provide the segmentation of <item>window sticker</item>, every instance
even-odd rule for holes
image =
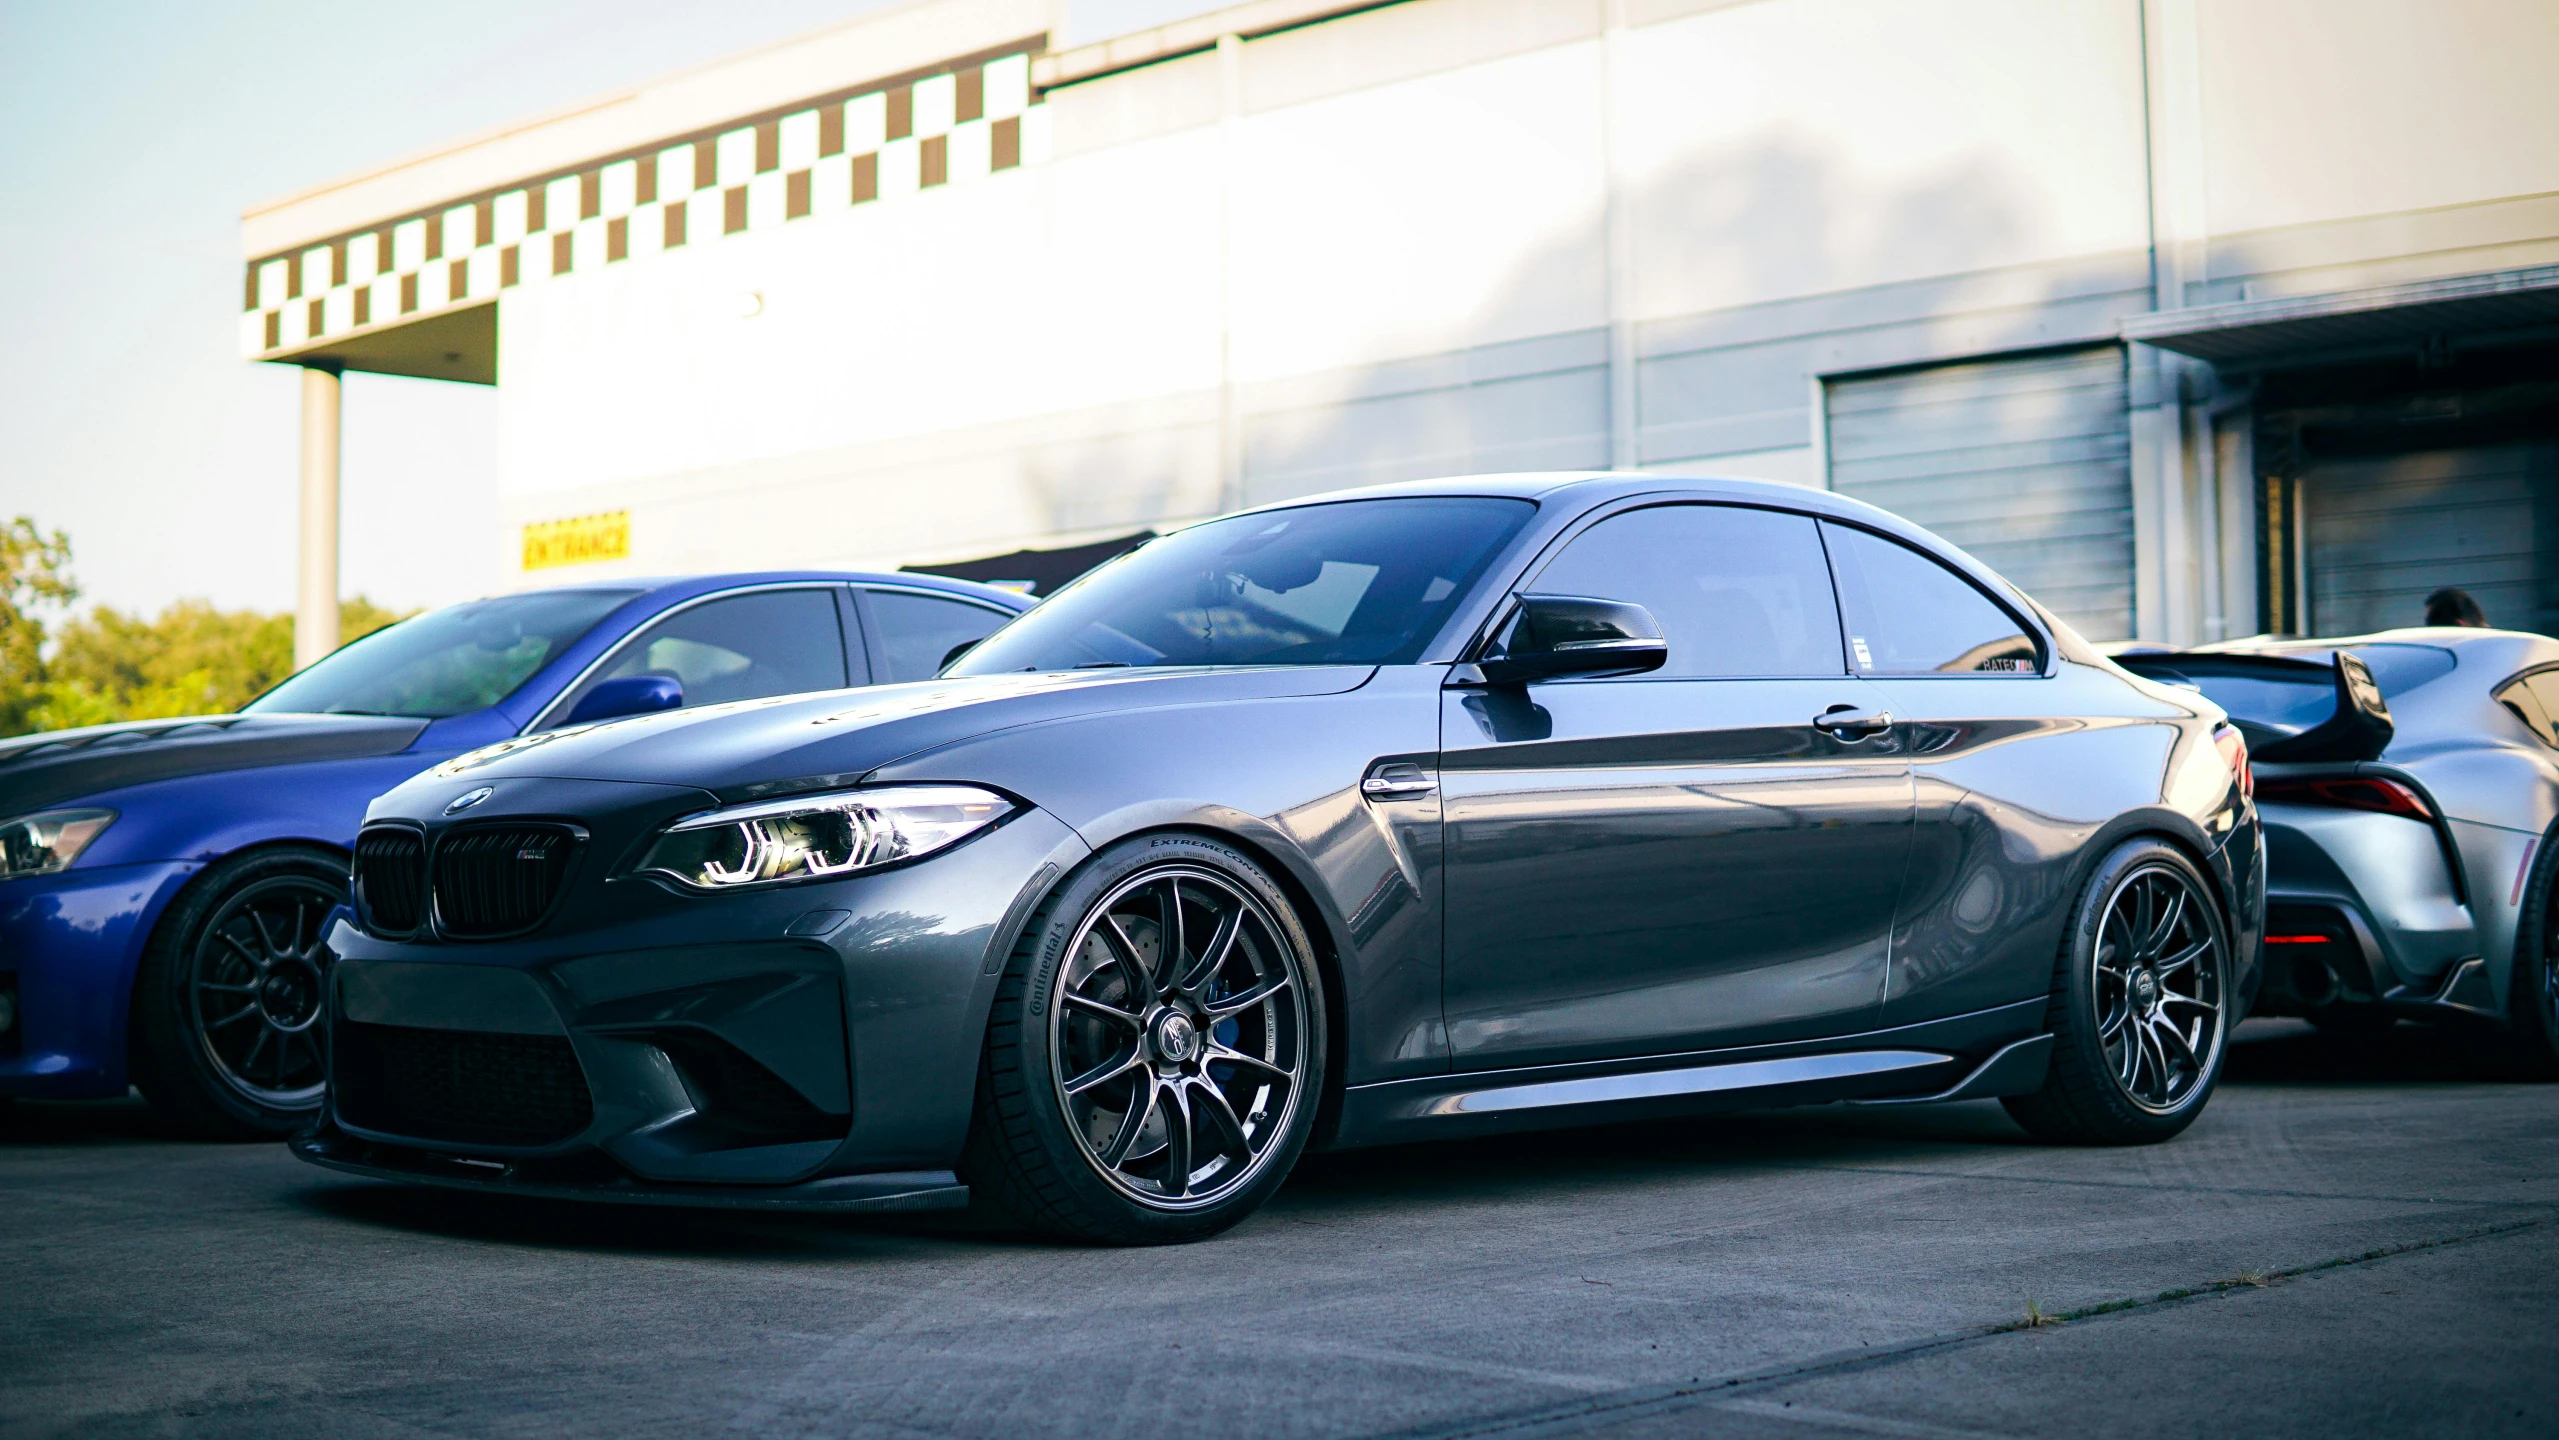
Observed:
[[[1874,662],[1866,640],[1863,636],[1851,636],[1851,644],[1858,667],[1861,671],[1874,669]]]

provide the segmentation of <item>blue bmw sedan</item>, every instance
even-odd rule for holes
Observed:
[[[172,1124],[203,1138],[280,1137],[318,1116],[326,1071],[321,1024],[329,913],[346,900],[350,858],[368,801],[411,775],[460,753],[523,735],[640,713],[924,678],[1032,603],[1010,591],[932,576],[781,572],[590,583],[481,599],[418,616],[347,645],[233,714],[101,726],[0,740],[0,1098],[118,1096],[134,1083]]]

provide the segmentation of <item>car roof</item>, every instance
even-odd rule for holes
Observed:
[[[1352,499],[1398,496],[1495,496],[1543,500],[1568,496],[1595,502],[1665,490],[1710,492],[1807,508],[1836,509],[1843,513],[1873,509],[1858,502],[1802,485],[1736,477],[1640,471],[1557,471],[1553,472],[1514,472],[1442,477],[1351,488],[1276,501],[1252,508],[1267,510]]]
[[[1951,542],[1898,515],[1851,497],[1798,484],[1730,476],[1653,472],[1564,471],[1503,473],[1436,478],[1345,489],[1271,502],[1240,513],[1255,513],[1348,500],[1393,497],[1516,497],[1573,514],[1615,501],[1654,494],[1796,509],[1850,521],[1909,540],[1948,558],[1959,558],[1980,576],[2001,579]]]
[[[923,573],[819,570],[771,570],[592,579],[527,587],[509,594],[603,591],[627,592],[633,600],[645,598],[662,603],[725,590],[772,584],[805,583],[849,583],[932,591],[997,604],[1014,611],[1028,609],[1032,598],[1000,587]]]

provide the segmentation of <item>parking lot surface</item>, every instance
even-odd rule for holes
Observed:
[[[1373,1436],[2536,1435],[2559,1427],[2559,1088],[2505,1081],[2461,1038],[2404,1026],[2385,1041],[2342,1045],[2290,1024],[2251,1023],[2213,1106],[2178,1142],[2137,1150],[2036,1147],[1991,1103],[1902,1112],[1828,1107],[1315,1158],[1266,1211],[1216,1242],[1135,1252],[1070,1248],[950,1226],[623,1210],[492,1200],[350,1180],[303,1167],[277,1146],[194,1146],[160,1140],[140,1104],[18,1105],[0,1121],[0,1434],[324,1436],[773,1434],[986,1437],[1094,1435]]]

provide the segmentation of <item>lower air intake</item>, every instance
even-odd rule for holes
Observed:
[[[530,1147],[564,1142],[583,1132],[593,1120],[590,1093],[569,1041],[562,1037],[440,1030],[341,1021],[334,1029],[334,1105],[341,1120],[365,1131],[446,1143]]]

